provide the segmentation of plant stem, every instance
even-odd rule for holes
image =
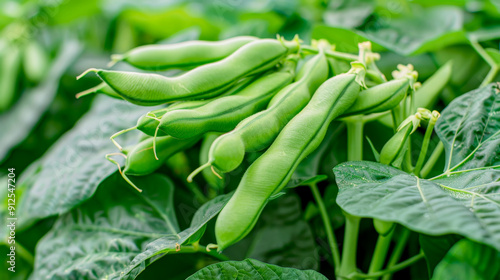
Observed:
[[[421,174],[421,178],[426,178],[434,166],[444,150],[444,146],[442,142],[440,140],[439,142],[433,151],[431,155],[426,163],[423,167],[420,173]]]
[[[472,47],[476,50],[476,51],[487,63],[491,68],[489,72],[479,87],[483,87],[490,83],[491,83],[498,73],[498,72],[500,68],[498,64],[490,56],[478,42],[474,40],[470,41]]]
[[[200,187],[195,183],[193,182],[189,183],[187,182],[185,183],[188,188],[194,195],[198,202],[202,203],[202,204],[207,202],[208,200],[208,199],[203,193],[200,189]]]
[[[352,54],[334,51],[330,50],[326,50],[325,53],[326,56],[331,58],[338,59],[346,61],[354,61],[358,60],[358,56]],[[303,51],[310,53],[315,54],[319,53],[319,50],[307,45],[301,45],[300,47],[302,52]]]
[[[406,246],[410,233],[409,229],[403,228],[402,229],[399,240],[398,240],[394,249],[387,265],[386,271],[387,270],[391,270],[396,264],[399,260]],[[387,274],[381,279],[384,280],[390,280],[392,276],[392,274]]]
[[[428,148],[433,131],[435,125],[437,120],[437,118],[431,117],[428,124],[424,137],[420,153],[414,170],[414,174],[417,176],[420,176],[420,173],[427,154]]]
[[[400,263],[394,265],[390,268],[380,271],[373,273],[366,274],[356,273],[351,274],[349,278],[377,278],[381,276],[389,276],[393,273],[403,269],[411,265],[424,258],[424,254],[425,253],[421,252],[419,254],[412,257]]]
[[[388,250],[390,246],[394,229],[392,229],[390,233],[389,233],[385,236],[379,234],[375,249],[370,265],[368,272],[368,274],[371,274],[380,271],[380,270],[383,266],[385,262]],[[372,278],[375,279],[377,278]]]
[[[338,270],[340,266],[340,255],[333,229],[331,225],[330,220],[328,213],[321,196],[316,183],[314,183],[309,185],[318,206],[325,229],[329,245],[333,256],[333,260],[336,270]]]
[[[347,134],[348,151],[347,155],[348,161],[358,161],[362,160],[363,156],[363,131],[364,123],[362,117],[356,117],[358,116],[346,119],[347,130]]]
[[[214,250],[208,251],[206,250],[206,246],[202,246],[198,244],[192,244],[194,245],[182,246],[181,246],[179,251],[175,252],[178,253],[203,253],[210,256],[215,258],[221,261],[226,261],[230,260],[228,257]]]
[[[345,233],[342,254],[342,259],[340,268],[338,274],[340,276],[346,276],[356,272],[357,268],[356,261],[357,248],[359,227],[361,218],[345,213],[346,220],[345,229]]]
[[[357,271],[356,259],[358,235],[360,223],[360,217],[358,217],[345,213],[346,221],[342,254],[342,258],[340,268],[338,274],[340,276],[345,276]],[[347,157],[349,161],[358,161],[363,159],[363,129],[364,123],[362,117],[358,116],[359,117],[353,117],[346,119],[348,151]]]

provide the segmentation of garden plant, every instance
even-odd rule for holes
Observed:
[[[165,5],[150,2],[148,9],[117,0],[118,6],[91,1],[83,11],[77,1],[8,3],[0,20],[0,88],[2,181],[0,215],[4,223],[0,230],[3,267],[0,279],[459,279],[500,279],[500,53],[500,5],[492,1],[356,1],[297,1],[295,6],[271,2],[261,8],[245,4],[188,1]],[[100,26],[109,25],[106,34],[99,34]]]

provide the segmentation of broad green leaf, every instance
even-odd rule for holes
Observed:
[[[311,270],[300,270],[292,268],[286,268],[268,264],[252,259],[246,259],[242,261],[230,261],[222,262],[208,266],[200,270],[188,278],[188,280],[193,280],[202,279],[206,280],[213,279],[237,279],[241,280],[264,279],[277,279],[275,280],[284,279],[294,279],[313,280],[320,279],[322,280],[327,278],[318,272]]]
[[[419,236],[419,243],[422,250],[424,252],[429,274],[431,277],[435,268],[438,264],[444,257],[455,243],[461,239],[461,237],[456,235],[432,236],[421,234]]]
[[[120,273],[142,250],[150,241],[165,236],[175,236],[179,230],[173,207],[173,194],[174,186],[170,180],[161,175],[152,175],[138,179],[144,191],[139,193],[129,188],[120,176],[114,175],[103,182],[93,198],[74,210],[59,217],[51,231],[39,241],[36,249],[35,266],[31,279],[98,279],[107,278]]]
[[[233,194],[225,194],[217,197],[201,206],[197,211],[192,219],[190,227],[176,234],[167,235],[156,239],[148,243],[142,251],[141,253],[136,255],[127,267],[122,270],[120,274],[116,274],[111,279],[125,279],[134,279],[150,264],[166,254],[176,252],[176,247],[180,245],[188,245],[197,241],[201,238],[200,231],[204,231],[207,223],[220,212],[231,196]]]
[[[37,220],[50,216],[64,213],[91,197],[101,181],[117,170],[116,166],[105,159],[104,155],[118,151],[109,139],[112,134],[120,130],[133,126],[140,115],[152,109],[132,105],[120,100],[111,99],[106,96],[99,96],[95,98],[93,107],[77,124],[51,147],[39,161],[40,170],[36,175],[36,180],[32,180],[28,177],[22,177],[30,182],[17,189],[23,193],[17,204],[17,212],[20,222],[20,228],[28,226]],[[123,135],[117,140],[124,146],[134,143],[137,135],[131,132]]]
[[[229,199],[229,195],[220,196],[200,207],[195,214],[189,227],[181,232],[174,212],[173,196],[174,184],[163,175],[154,174],[136,179],[143,189],[143,194],[129,188],[119,175],[110,176],[100,186],[94,197],[75,209],[59,218],[53,228],[38,244],[36,250],[35,270],[30,279],[71,279],[135,279],[147,266],[160,258],[165,254],[177,252],[176,248],[181,248],[199,240],[208,221],[218,213]]]
[[[6,132],[0,134],[0,161],[6,157],[11,149],[25,139],[52,102],[57,92],[60,78],[82,50],[82,46],[77,41],[67,41],[63,45],[59,54],[53,62],[46,79],[39,85],[34,88],[26,90],[14,106],[7,112],[0,116],[0,130]]]
[[[323,37],[327,39],[332,43],[337,45],[339,51],[357,52],[357,43],[364,41],[371,41],[375,43],[374,48],[375,51],[381,51],[380,46],[403,55],[412,55],[425,52],[437,50],[449,45],[460,43],[467,43],[467,39],[462,29],[463,25],[463,13],[461,9],[450,6],[443,6],[419,10],[415,10],[411,15],[387,19],[383,18],[366,25],[365,29],[352,31],[347,29],[322,26],[318,26],[313,29],[313,38],[317,39]]]
[[[429,180],[421,179],[397,169],[381,164],[373,162],[349,162],[336,166],[334,170],[339,188],[338,203],[343,210],[353,215],[364,217],[377,218],[381,220],[397,222],[414,231],[430,235],[441,235],[455,233],[476,241],[487,244],[500,249],[500,169],[481,169],[472,171],[452,173],[448,176],[439,177]]]
[[[347,28],[354,28],[359,26],[373,13],[375,6],[375,2],[370,0],[339,0],[335,1],[331,1],[328,8],[323,15],[324,22],[330,26],[335,26]]]
[[[444,145],[446,154],[446,161],[445,172],[478,168],[486,166],[496,166],[500,165],[500,99],[499,88],[497,84],[491,84],[487,86],[470,92],[459,97],[452,102],[443,110],[435,128],[438,135]]]
[[[308,223],[303,220],[300,202],[296,195],[285,195],[279,199],[272,201],[265,209],[261,216],[262,222],[256,231],[246,256],[253,259],[276,265],[301,269],[318,269],[319,265],[319,257],[314,237]]]
[[[455,244],[444,258],[437,266],[434,271],[434,277],[431,279],[447,279],[466,280],[473,279],[492,280],[500,278],[500,252],[491,248],[491,247],[464,239]]]

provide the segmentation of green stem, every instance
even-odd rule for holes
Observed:
[[[403,228],[402,227],[402,231],[390,258],[388,262],[386,270],[390,270],[394,267],[395,267],[401,256],[406,246],[410,233],[409,229]],[[392,274],[387,274],[381,279],[384,280],[390,280],[392,276]]]
[[[420,153],[415,167],[414,171],[413,171],[416,176],[420,176],[421,174],[420,173],[427,154],[428,149],[433,130],[437,120],[437,118],[431,117],[428,124],[424,137]]]
[[[346,119],[347,130],[347,134],[348,152],[347,157],[349,161],[358,161],[362,160],[363,156],[363,131],[364,123],[362,117],[357,116]]]
[[[358,235],[360,223],[361,218],[345,213],[346,220],[345,229],[344,241],[343,245],[341,265],[338,274],[340,277],[349,275],[357,271],[356,258],[357,251]]]
[[[390,275],[389,276],[393,273],[403,269],[410,266],[415,263],[424,258],[424,254],[425,253],[421,252],[419,254],[412,257],[400,263],[394,265],[390,268],[380,271],[374,273],[364,274],[358,273],[354,273],[350,275],[350,278],[377,278],[385,275],[386,276]]]
[[[339,276],[345,276],[357,271],[356,259],[358,235],[361,218],[345,213],[346,221],[344,238],[342,254],[342,258],[339,271]],[[361,116],[357,116],[346,119],[348,151],[347,157],[349,161],[360,161],[363,157],[363,129],[364,123]]]
[[[34,265],[34,257],[32,253],[19,243],[19,241],[16,241],[15,245],[15,249],[16,253],[17,254],[23,258],[25,260],[32,266]]]
[[[309,185],[318,206],[325,229],[328,241],[333,257],[333,261],[336,269],[340,268],[340,255],[333,229],[331,225],[330,220],[328,213],[321,196],[316,183],[314,183]]]
[[[378,272],[383,266],[385,262],[388,250],[390,246],[394,230],[393,228],[390,233],[385,236],[381,235],[378,236],[378,238],[373,256],[370,265],[368,272],[368,274],[370,274]],[[372,279],[377,279],[376,277]]]
[[[182,246],[181,245],[180,250],[175,253],[203,253],[207,255],[211,256],[221,261],[226,261],[231,260],[226,256],[222,254],[221,254],[214,250],[208,251],[206,250],[206,246],[202,246],[198,244],[192,244],[194,245]]]
[[[495,60],[491,58],[481,45],[476,41],[471,40],[470,42],[472,47],[476,50],[476,51],[487,63],[491,68],[489,72],[479,87],[483,87],[490,83],[491,83],[498,73],[500,67],[499,66],[495,61]]]
[[[421,174],[421,178],[426,178],[440,157],[444,150],[444,146],[442,142],[440,140],[439,142],[433,151],[431,155],[426,163],[423,167],[420,173]]]
[[[338,59],[346,61],[354,61],[358,60],[358,56],[352,54],[334,51],[330,50],[326,50],[325,53],[326,56],[331,58]],[[301,45],[301,51],[307,52],[308,53],[315,54],[319,53],[319,50],[307,45]]]

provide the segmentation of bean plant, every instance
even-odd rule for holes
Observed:
[[[18,175],[14,166],[3,177],[8,186],[0,191],[5,197],[0,214],[9,224],[0,231],[6,256],[5,279],[424,279],[500,279],[500,84],[497,77],[500,67],[497,35],[489,30],[464,31],[460,36],[450,31],[441,36],[443,46],[431,40],[411,43],[396,42],[359,23],[357,29],[318,24],[309,32],[287,33],[285,28],[275,37],[242,34],[215,40],[188,38],[125,48],[85,64],[87,68],[71,75],[80,86],[70,93],[80,102],[92,102],[89,111],[57,143]],[[48,74],[38,68],[48,68],[50,54],[35,55],[42,50],[35,40],[21,40],[27,65],[31,56],[44,58],[34,66],[24,66],[23,79],[43,88],[44,75],[62,74],[56,63]],[[480,71],[471,66],[464,75],[453,49],[467,44],[468,52],[486,61]],[[17,76],[0,75],[1,86],[9,95],[0,100],[0,110],[7,110],[13,103]],[[3,69],[18,71],[20,54],[16,53],[1,61]],[[65,42],[55,60],[75,59],[77,52]],[[481,78],[472,86],[458,81],[477,71]],[[444,13],[422,4],[428,17],[453,13],[452,7]],[[425,63],[425,53],[432,57],[432,65]],[[412,60],[408,55],[420,55],[421,60]],[[417,24],[421,18],[412,18],[407,21]],[[0,45],[2,54],[11,45]],[[401,25],[407,24],[404,18],[396,19]],[[324,21],[333,20],[326,11]],[[411,28],[407,40],[414,40]],[[6,42],[15,46],[18,39]]]

